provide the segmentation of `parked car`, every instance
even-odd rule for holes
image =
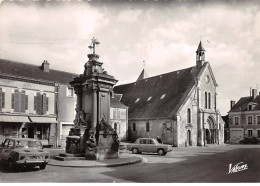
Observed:
[[[258,144],[259,142],[257,138],[253,137],[254,138],[245,138],[242,140],[238,142],[241,144]]]
[[[7,164],[8,166],[11,170],[15,170],[18,166],[29,166],[34,167],[39,165],[40,169],[45,169],[45,168],[47,164],[50,160],[50,153],[44,149],[43,148],[40,140],[33,139],[27,138],[8,138],[1,144],[0,149],[0,162],[3,164]]]
[[[160,155],[164,155],[168,152],[173,150],[173,147],[171,145],[161,144],[155,139],[151,138],[139,138],[134,142],[136,143],[131,144],[127,144],[127,150],[132,151],[133,155],[134,154],[145,152],[158,153]]]

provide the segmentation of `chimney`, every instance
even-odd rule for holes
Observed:
[[[231,110],[233,108],[236,102],[232,100],[230,102]]]
[[[252,89],[252,98],[255,99],[257,95],[257,89]]]
[[[49,65],[50,65],[47,60],[44,60],[42,64],[41,69],[45,72],[49,72]]]

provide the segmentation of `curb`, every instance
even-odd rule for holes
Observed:
[[[82,166],[70,165],[60,165],[48,163],[47,165],[54,166],[64,167],[79,168],[88,168],[103,167],[115,167],[119,166],[130,165],[143,162],[144,160],[145,162],[144,158],[140,157],[139,157],[137,158],[136,159],[136,160],[129,161],[129,160],[126,162],[119,163],[107,164],[98,164]]]

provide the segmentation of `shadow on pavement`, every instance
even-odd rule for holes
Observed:
[[[111,179],[118,179],[128,181],[143,183],[149,183],[154,182],[158,183],[181,182],[179,183],[216,182],[216,183],[223,182],[260,182],[260,148],[254,148],[253,146],[250,148],[239,148],[223,152],[219,151],[200,152],[189,155],[185,155],[169,157],[161,157],[163,161],[152,163],[145,163],[123,167],[114,168],[113,171],[103,172],[104,175],[111,177]],[[233,166],[241,161],[248,165],[248,170],[238,172],[229,174],[229,164]],[[156,156],[153,154],[142,154],[142,156]]]

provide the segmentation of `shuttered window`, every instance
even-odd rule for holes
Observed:
[[[26,112],[24,111],[28,110],[28,96],[24,90],[20,91],[19,90],[15,90],[13,94],[12,92],[12,96],[11,105],[13,110],[14,108],[14,112]]]
[[[2,88],[0,88],[0,111],[2,111],[2,110],[5,106],[5,92],[2,91]]]
[[[48,110],[48,103],[49,101],[47,96],[46,93],[41,94],[40,92],[37,92],[36,96],[34,96],[34,110],[35,110],[37,114],[41,115],[46,114],[46,113]]]

